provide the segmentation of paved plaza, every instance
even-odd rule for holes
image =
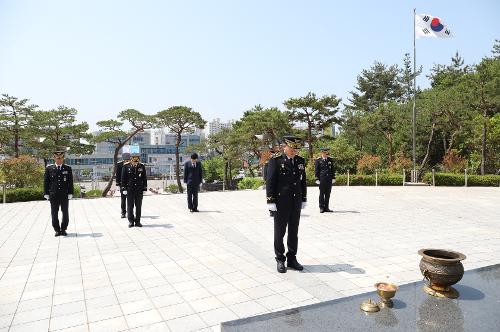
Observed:
[[[289,271],[285,274],[277,274],[273,248],[273,224],[266,208],[264,190],[200,193],[199,213],[188,213],[185,194],[149,195],[143,201],[143,228],[127,228],[128,220],[120,218],[119,197],[70,201],[69,236],[55,238],[50,219],[50,204],[44,201],[0,205],[0,331],[219,331],[222,322],[372,291],[374,282],[387,280],[400,284],[421,280],[417,251],[422,248],[444,248],[459,251],[468,256],[463,265],[468,269],[500,263],[500,188],[378,187],[334,187],[331,200],[334,213],[320,214],[317,205],[318,188],[308,188],[308,204],[302,215],[299,231],[298,260],[306,267],[303,272]]]

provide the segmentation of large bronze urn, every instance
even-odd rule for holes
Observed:
[[[417,253],[422,256],[420,263],[420,269],[425,279],[428,280],[429,284],[424,286],[424,291],[433,296],[439,297],[458,298],[459,294],[458,291],[451,286],[461,280],[464,273],[464,269],[461,261],[467,257],[464,254],[450,250],[438,249],[421,249]]]

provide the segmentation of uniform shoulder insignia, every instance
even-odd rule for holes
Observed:
[[[123,162],[124,165],[126,165],[130,163],[130,161],[127,161]]]
[[[117,164],[121,163],[125,163],[125,161],[123,160],[119,161],[118,160]]]
[[[273,154],[272,153],[272,158],[278,158],[282,156],[284,154],[281,152],[277,152]]]
[[[56,166],[54,164],[50,164],[45,167],[47,168],[51,168],[49,167]]]
[[[306,160],[302,157],[297,155],[296,158],[300,161]]]

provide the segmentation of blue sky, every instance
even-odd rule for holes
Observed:
[[[275,0],[231,1],[185,0],[181,1],[69,0],[0,0],[0,92],[26,98],[46,109],[64,105],[78,108],[80,120],[87,121],[94,129],[96,121],[112,118],[122,109],[131,108],[150,114],[174,105],[188,105],[206,118],[238,119],[244,111],[258,104],[283,108],[282,103],[286,98],[302,96],[311,91],[319,95],[334,94],[346,101],[360,71],[371,66],[376,59],[387,64],[401,63],[404,53],[413,53],[413,7],[417,12],[439,16],[456,35],[453,39],[417,39],[417,62],[427,74],[434,63],[449,63],[451,56],[458,50],[467,63],[477,63],[484,56],[489,55],[495,38],[500,39],[500,2],[495,0],[461,1],[321,1]],[[418,82],[420,86],[428,86],[427,79],[421,76]]]

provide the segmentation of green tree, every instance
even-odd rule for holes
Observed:
[[[313,130],[315,130],[317,134],[334,123],[340,123],[339,119],[336,115],[339,110],[339,104],[341,100],[334,95],[326,95],[320,98],[316,97],[314,93],[309,92],[306,96],[297,98],[290,98],[284,102],[285,107],[290,111],[289,116],[291,121],[306,124],[307,130],[306,139],[309,145],[308,147],[309,159],[313,160],[313,142],[314,138],[313,134]]]
[[[153,127],[154,120],[152,116],[146,115],[135,109],[127,109],[122,111],[118,115],[118,120],[112,119],[108,120],[98,121],[97,124],[100,128],[98,133],[93,137],[92,141],[96,143],[103,142],[112,143],[115,147],[113,157],[113,166],[111,176],[101,195],[105,198],[112,185],[113,179],[116,173],[119,152],[122,148],[128,142],[137,134],[145,130]],[[131,130],[123,130],[122,126],[126,123],[131,126]]]
[[[358,91],[350,91],[351,97],[348,99],[351,104],[346,106],[347,108],[359,110],[365,112],[372,112],[382,104],[392,100],[399,100],[406,92],[401,84],[400,74],[400,70],[397,65],[388,66],[380,62],[376,62],[369,70],[362,70],[361,74],[357,76],[357,86],[354,88]]]
[[[292,126],[287,113],[280,111],[277,107],[268,108],[264,108],[260,105],[257,105],[253,108],[245,112],[242,118],[234,123],[231,134],[234,140],[239,140],[238,144],[244,149],[242,159],[246,160],[250,166],[251,173],[253,173],[251,159],[261,159],[262,148],[271,145],[275,145],[277,141],[284,135],[292,132]]]
[[[157,125],[160,127],[167,127],[172,132],[176,134],[175,152],[176,158],[176,175],[179,192],[183,192],[182,185],[180,179],[180,165],[179,148],[181,144],[182,134],[188,134],[193,132],[195,128],[204,129],[206,122],[202,117],[200,113],[194,111],[190,108],[186,106],[174,106],[157,113],[156,118]]]
[[[488,58],[483,58],[481,62],[475,66],[474,71],[467,75],[464,82],[465,86],[464,91],[468,94],[467,101],[469,107],[481,115],[481,158],[480,169],[481,175],[485,174],[487,158],[487,148],[488,126],[490,117],[500,112],[500,58],[490,57]],[[496,43],[500,44],[498,40]]]
[[[77,113],[76,109],[63,106],[59,106],[58,108],[47,111],[36,111],[32,113],[29,132],[31,136],[28,143],[35,149],[37,156],[44,159],[45,164],[47,164],[47,160],[51,157],[54,150],[65,148],[73,154],[89,154],[93,152],[94,146],[88,143],[92,136],[88,131],[90,126],[85,122],[78,123],[76,117]]]
[[[241,141],[235,133],[234,129],[225,128],[220,131],[209,136],[207,140],[207,147],[209,151],[213,151],[215,155],[221,157],[223,161],[223,171],[222,176],[225,181],[225,187],[232,187],[232,179],[235,174],[236,169],[235,165],[241,165],[244,156],[245,148],[241,143]]]
[[[28,99],[21,99],[3,93],[0,102],[0,130],[2,133],[0,137],[2,140],[3,145],[9,145],[9,143],[13,143],[13,153],[16,158],[20,156],[20,141],[29,136],[27,135],[33,111],[39,106],[36,105],[28,104]]]

